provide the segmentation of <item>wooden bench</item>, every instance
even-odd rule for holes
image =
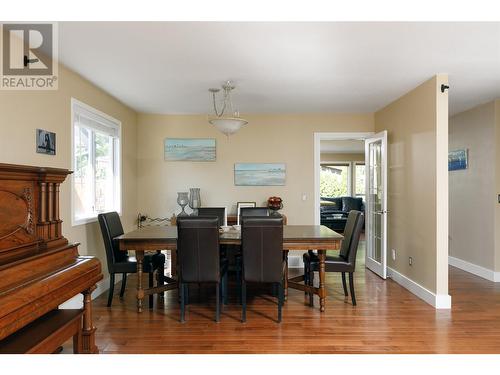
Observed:
[[[44,354],[53,353],[64,343],[73,336],[73,353],[77,354],[82,352],[82,322],[83,310],[77,309],[60,309],[49,312],[11,335],[0,341],[0,354],[16,354],[27,353]]]

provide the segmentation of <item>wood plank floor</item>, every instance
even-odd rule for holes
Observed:
[[[391,280],[384,281],[366,269],[362,261],[364,254],[360,252],[355,281],[358,305],[354,308],[349,300],[343,297],[340,276],[336,275],[327,275],[328,295],[326,313],[319,313],[317,298],[313,309],[307,306],[302,292],[291,290],[283,311],[283,322],[279,324],[275,322],[277,311],[275,299],[267,295],[265,289],[250,289],[247,323],[240,323],[240,310],[233,288],[229,306],[223,308],[220,324],[214,322],[214,290],[203,287],[199,294],[196,286],[192,288],[191,303],[188,308],[186,324],[179,323],[179,308],[176,291],[168,292],[163,301],[155,299],[155,307],[138,315],[135,309],[135,278],[131,275],[124,300],[119,299],[117,288],[112,308],[106,308],[106,295],[99,296],[94,302],[94,321],[97,328],[96,337],[97,345],[102,353],[500,353],[500,286],[454,268],[450,266],[450,292],[453,306],[451,310],[436,310]]]

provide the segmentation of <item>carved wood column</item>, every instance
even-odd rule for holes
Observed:
[[[88,289],[83,292],[83,306],[84,312],[83,319],[82,342],[82,353],[89,354],[97,354],[99,351],[95,343],[95,334],[96,328],[93,326],[92,319],[91,294],[96,288],[95,284],[94,286]]]
[[[55,183],[54,186],[54,219],[57,223],[56,224],[56,237],[60,237],[62,232],[62,222],[60,219],[60,210],[59,199],[60,187],[60,183]]]

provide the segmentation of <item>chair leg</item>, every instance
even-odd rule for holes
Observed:
[[[112,273],[110,275],[110,284],[108,298],[107,307],[111,307],[113,297],[115,280],[115,275],[116,274]]]
[[[241,294],[242,312],[242,322],[246,322],[246,283],[243,279],[241,282]]]
[[[126,286],[127,278],[127,274],[125,273],[122,274],[122,279],[120,293],[120,298],[123,298]]]
[[[179,282],[180,301],[181,304],[180,321],[182,324],[185,320],[185,289],[184,284],[180,283]]]
[[[164,265],[160,265],[157,272],[157,286],[162,286],[165,284]],[[158,295],[160,297],[164,297],[165,292],[163,291],[164,292],[159,292]]]
[[[217,284],[216,282],[216,312],[215,321],[218,322],[220,321],[220,290],[221,286],[219,281]]]
[[[279,298],[279,292],[278,288],[279,289],[277,284],[275,283],[273,283],[272,286],[272,296],[275,297]]]
[[[223,296],[224,304],[227,305],[228,305],[228,292],[229,294],[228,287],[228,275],[227,270],[223,278],[223,287],[224,292]]]
[[[241,280],[242,275],[241,268],[241,263],[240,265],[237,261],[236,268],[236,275],[237,291],[238,301],[241,305],[241,294],[242,290],[241,289],[242,285]]]
[[[309,285],[309,270],[308,263],[304,262],[304,285]],[[309,293],[306,290],[305,292],[305,296],[307,297]]]
[[[283,282],[277,284],[279,290],[278,303],[278,323],[281,323],[282,319],[282,308],[284,300],[284,289]]]
[[[343,272],[341,273],[342,279],[342,284],[343,286],[344,294],[347,298],[348,294],[346,282],[346,277],[345,272]]]
[[[349,284],[351,296],[353,306],[356,306],[356,301],[354,289],[354,281],[353,272],[350,272],[349,275]]]
[[[149,274],[149,288],[151,288],[155,285],[153,285],[154,281],[154,274],[152,270]],[[153,308],[153,296],[151,293],[149,296],[149,307],[150,309]]]
[[[314,271],[311,271],[310,269],[309,276],[309,284],[312,288],[314,285]],[[313,307],[314,305],[314,293],[309,293],[309,303],[310,307]]]
[[[189,305],[189,284],[185,284],[185,292],[184,290],[185,296],[185,304],[188,305]]]

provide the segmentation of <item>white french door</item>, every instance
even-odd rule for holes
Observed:
[[[365,263],[366,267],[377,274],[385,280],[387,274],[386,270],[387,266],[387,131],[383,131],[365,140],[365,171],[366,175],[365,220],[366,248]]]

